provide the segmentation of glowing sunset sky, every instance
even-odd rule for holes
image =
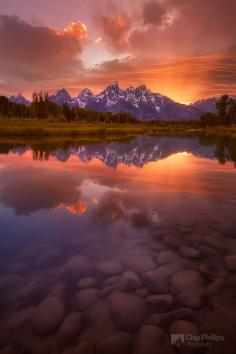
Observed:
[[[227,93],[236,94],[236,0],[86,0],[0,0],[0,94],[10,95],[19,91],[30,97],[32,90],[46,90],[52,92],[63,87],[76,96],[85,86],[97,93],[113,80],[117,80],[122,88],[146,84],[152,91],[161,93],[181,102],[191,102],[203,97],[209,97]]]

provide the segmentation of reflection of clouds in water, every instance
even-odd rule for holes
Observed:
[[[19,182],[7,184],[2,188],[0,199],[4,205],[13,209],[17,215],[28,215],[33,212],[42,209],[52,209],[62,203],[77,203],[81,193],[77,190],[77,185],[69,178],[62,178],[64,179],[57,178],[53,175],[48,174],[48,175],[39,176],[35,175],[30,177],[26,176]]]
[[[146,211],[142,211],[138,209],[135,203],[129,207],[125,206],[125,201],[128,192],[123,191],[117,192],[112,191],[106,193],[100,201],[99,205],[98,205],[93,214],[94,218],[98,221],[100,221],[107,225],[109,223],[122,219],[126,222],[130,223],[134,227],[139,229],[144,228],[151,228],[157,226],[159,223],[159,218],[157,212],[151,209]]]

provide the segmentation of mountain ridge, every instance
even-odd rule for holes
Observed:
[[[162,95],[159,93],[154,93],[144,85],[141,85],[135,88],[131,86],[126,89],[121,89],[117,81],[114,81],[102,91],[95,95],[90,89],[86,88],[81,91],[78,96],[72,97],[71,96],[66,89],[61,89],[49,97],[51,101],[57,104],[67,104],[71,107],[81,107],[79,108],[94,110],[100,112],[113,112],[111,113],[127,112],[133,115],[138,119],[142,121],[159,120],[165,120],[198,119],[203,113],[210,112],[215,112],[215,105],[217,101],[217,97],[199,100],[194,103],[188,104],[179,103],[166,96]],[[30,104],[30,101],[28,100],[20,94],[10,97],[10,102],[25,104]]]

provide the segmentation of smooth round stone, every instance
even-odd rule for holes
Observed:
[[[169,264],[159,267],[155,270],[154,271],[146,272],[143,276],[143,280],[145,284],[151,292],[158,294],[165,294],[169,292],[169,284],[168,279],[172,274],[181,269],[182,269],[182,265],[180,264],[176,264],[172,263],[174,264]]]
[[[153,293],[160,294],[164,294],[169,292],[169,286],[168,279],[164,276],[159,273],[160,272],[154,271],[149,271],[151,272],[146,272],[143,276],[143,280],[148,289]]]
[[[113,319],[115,323],[117,328],[122,331],[133,332],[137,331],[141,326],[144,319],[146,309],[144,300],[137,296],[132,294],[126,293],[122,293],[118,292],[111,295],[109,303],[109,308]]]
[[[204,237],[203,237],[202,241],[206,246],[211,247],[216,249],[221,250],[223,247],[222,243],[216,238],[213,236],[206,236]]]
[[[98,300],[99,296],[99,292],[97,289],[91,288],[89,289],[85,289],[80,291],[76,294],[75,301],[75,309],[78,310],[82,311],[90,307],[95,304]]]
[[[163,239],[163,242],[164,244],[174,248],[178,248],[186,244],[186,243],[183,239],[175,237],[175,236],[170,235],[166,235]]]
[[[131,254],[124,257],[123,257],[122,261],[122,265],[123,265],[125,269],[134,271],[135,272],[139,274],[152,270],[156,268],[156,264],[153,260],[152,257],[150,257],[146,255]]]
[[[108,276],[120,274],[123,272],[123,268],[121,264],[119,262],[113,261],[105,261],[100,263],[95,267],[103,274],[103,275]]]
[[[57,329],[61,324],[65,317],[65,307],[63,303],[59,298],[53,297],[49,297],[44,300],[37,306],[32,319],[32,327],[34,332],[40,335],[45,335],[49,334]]]
[[[197,258],[201,257],[201,256],[200,252],[196,249],[192,247],[186,246],[181,246],[179,250],[181,255],[184,257],[189,258]]]
[[[142,283],[139,277],[135,272],[131,271],[127,271],[122,274],[118,284],[120,290],[125,291],[136,289],[142,286]]]
[[[179,259],[180,261],[180,256],[175,252],[171,250],[165,250],[158,253],[157,258],[159,264],[162,265],[168,264],[171,263],[178,263]]]
[[[185,307],[192,308],[190,309],[195,309],[200,307],[202,302],[201,303],[201,299],[198,295],[191,293],[181,293],[177,295],[176,300],[178,303]]]
[[[103,285],[103,287],[105,287],[116,284],[120,278],[119,274],[118,276],[113,276],[108,278],[104,280]]]
[[[63,268],[64,276],[67,278],[72,279],[76,279],[88,276],[92,273],[93,267],[92,262],[86,257],[82,255],[77,255],[68,261]]]
[[[146,287],[142,287],[137,289],[136,288],[135,294],[140,297],[142,298],[146,297],[149,293],[149,291]]]
[[[66,342],[72,340],[77,337],[82,327],[82,315],[78,312],[74,311],[70,313],[69,313],[59,328],[57,334],[58,338],[60,342]]]
[[[174,299],[173,301],[173,296],[170,294],[165,294],[163,295],[150,295],[146,297],[146,301],[148,305],[154,306],[161,310],[169,310],[173,305]]]
[[[106,299],[100,299],[98,302],[86,310],[83,314],[85,326],[80,336],[80,341],[87,341],[92,343],[96,343],[107,338],[116,334],[117,332],[113,319],[112,319],[109,307],[109,301]]]
[[[111,285],[109,286],[108,286],[102,289],[99,294],[100,298],[104,298],[111,294],[113,292],[117,289],[117,286],[115,285]]]
[[[184,335],[184,341],[178,343],[178,350],[182,353],[188,353],[196,351],[200,350],[199,349],[198,345],[193,345],[198,343],[190,338],[195,338],[200,336],[200,333],[197,327],[192,323],[184,320],[180,320],[173,323],[172,324],[169,331],[170,335],[173,335],[180,334]]]
[[[194,316],[194,311],[188,308],[181,308],[176,310],[175,310],[164,313],[158,314],[152,314],[149,318],[149,323],[152,325],[158,326],[160,327],[165,326],[175,321],[180,320]]]
[[[89,342],[80,342],[78,346],[73,348],[68,348],[65,352],[64,350],[63,354],[95,354],[95,349],[93,344]]]
[[[203,297],[210,298],[214,296],[217,295],[222,292],[226,284],[226,283],[225,279],[221,278],[217,278],[219,279],[216,279],[209,285],[208,286],[205,290],[203,295],[205,296]]]
[[[229,255],[227,256],[226,256],[224,260],[225,262],[225,267],[228,271],[232,272],[236,272],[236,255]]]
[[[168,336],[166,332],[164,332],[161,328],[149,325],[145,325],[138,331],[135,337],[134,344],[134,348],[133,353],[136,354],[167,354],[172,353],[172,351],[170,345],[170,341]]]
[[[171,287],[172,291],[176,294],[183,293],[188,293],[190,292],[195,294],[199,296],[203,294],[204,288],[204,284],[205,284],[204,280],[200,274],[194,271],[186,270],[178,272],[177,272],[171,277],[170,282]]]
[[[115,335],[104,340],[99,343],[98,344],[96,348],[96,354],[130,354],[132,349],[132,337],[130,334],[126,333],[120,333],[116,335]]]
[[[212,256],[213,256],[217,255],[217,251],[214,249],[210,247],[202,245],[199,246],[199,251],[202,252],[200,253],[207,257]]]
[[[97,282],[96,278],[92,277],[84,277],[86,278],[82,278],[76,283],[77,287],[83,289],[96,287],[97,283]]]

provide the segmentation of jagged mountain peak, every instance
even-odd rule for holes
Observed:
[[[71,107],[79,107],[93,110],[101,112],[110,112],[115,113],[122,112],[126,112],[134,115],[137,119],[145,121],[154,120],[171,120],[194,119],[198,119],[203,112],[216,112],[216,97],[200,100],[192,104],[181,104],[159,93],[154,93],[144,85],[141,85],[137,87],[129,87],[125,90],[120,88],[117,81],[113,81],[101,92],[95,95],[87,88],[81,91],[81,92],[77,97],[73,98],[70,96],[66,89],[59,89],[54,95],[50,96],[50,100],[57,104],[67,104]],[[21,103],[28,105],[30,102],[20,95],[16,95],[11,97],[12,102]]]
[[[30,101],[25,98],[22,94],[18,93],[19,94],[13,95],[11,96],[9,100],[13,103],[25,105],[29,105],[30,103]]]
[[[58,96],[63,96],[68,98],[72,98],[71,97],[67,90],[63,88],[59,90],[56,92],[57,97]]]

